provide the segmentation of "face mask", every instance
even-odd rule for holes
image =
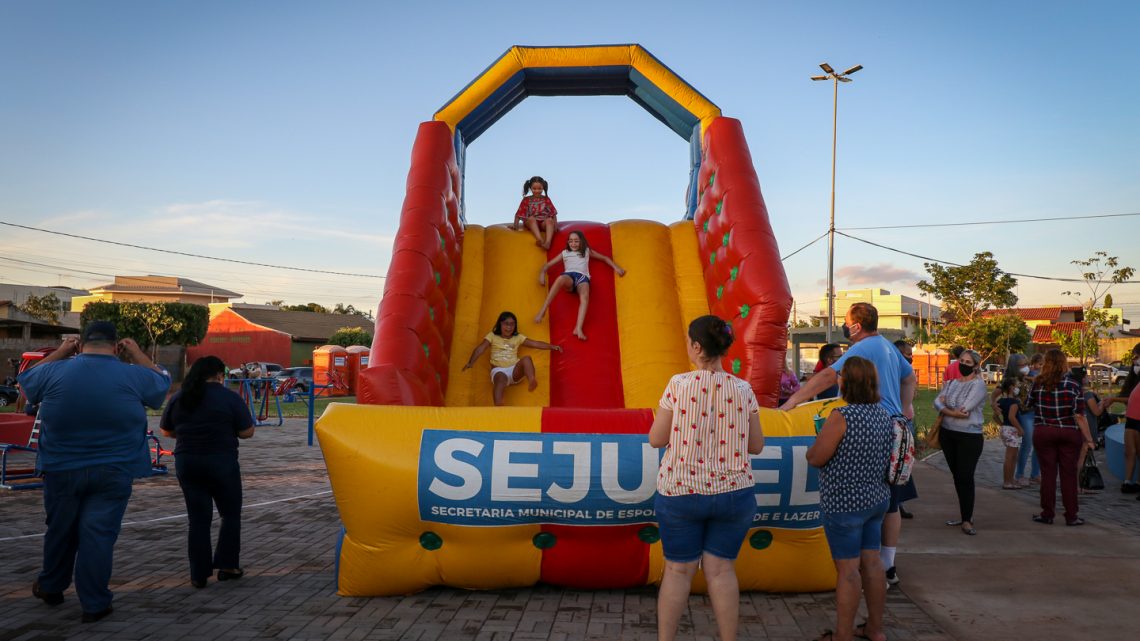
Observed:
[[[1021,374],[1026,375],[1029,373],[1030,369],[1028,366],[1022,366],[1019,370]]]
[[[959,371],[963,377],[967,377],[971,375],[974,371],[974,366],[960,363],[959,366]]]
[[[845,339],[850,340],[851,336],[851,328],[845,324],[842,327],[842,333]]]
[[[1019,387],[1016,386],[1012,388],[1011,395],[1015,396],[1019,395],[1020,391]]]

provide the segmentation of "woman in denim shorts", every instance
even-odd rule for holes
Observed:
[[[648,438],[652,447],[666,447],[660,466],[655,507],[666,565],[658,597],[658,638],[665,641],[674,639],[681,614],[687,606],[691,584],[698,567],[703,568],[722,641],[735,641],[738,623],[739,587],[733,565],[757,511],[749,454],[760,454],[764,444],[759,422],[757,400],[748,383],[724,371],[720,360],[734,340],[731,326],[712,314],[695,319],[688,328],[687,353],[696,370],[673,376],[662,397]]]
[[[831,412],[807,455],[808,464],[820,468],[820,504],[824,530],[838,574],[836,593],[837,611],[836,631],[825,631],[820,640],[846,641],[856,637],[884,641],[883,618],[886,587],[879,553],[882,521],[889,505],[890,493],[886,478],[893,436],[891,416],[880,405],[876,367],[868,360],[851,356],[845,363],[839,377],[841,396],[847,405]],[[868,618],[857,630],[854,624],[861,591],[866,595]]]

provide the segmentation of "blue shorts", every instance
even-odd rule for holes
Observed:
[[[863,550],[879,550],[881,543],[881,534],[882,522],[890,500],[885,500],[881,503],[861,511],[833,513],[822,512],[822,523],[833,559],[840,560],[858,558]]]
[[[890,495],[887,511],[888,514],[898,512],[901,504],[909,500],[916,499],[918,495],[913,475],[905,485],[889,485]]]
[[[590,283],[590,278],[583,274],[576,272],[564,272],[564,275],[570,278],[572,282],[572,291],[577,290],[578,286],[584,283],[586,284]]]
[[[658,494],[655,500],[655,510],[659,528],[664,556],[667,560],[680,563],[696,562],[706,552],[723,559],[735,560],[756,514],[755,488],[747,487],[732,492],[713,495],[692,494],[677,496],[665,496]]]

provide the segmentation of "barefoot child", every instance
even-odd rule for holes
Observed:
[[[524,183],[523,190],[523,197],[511,226],[513,230],[517,230],[520,219],[535,237],[536,245],[549,250],[557,223],[556,219],[557,211],[550,199],[545,195],[548,190],[548,183],[541,176],[534,176]],[[527,196],[528,189],[532,195]]]
[[[562,352],[562,347],[544,342],[529,339],[524,335],[516,333],[517,327],[517,318],[512,312],[504,311],[499,316],[494,328],[474,350],[462,370],[466,370],[472,367],[474,363],[489,347],[492,351],[490,358],[494,405],[499,406],[503,405],[503,397],[507,386],[521,382],[524,375],[528,381],[528,390],[533,391],[537,386],[534,364],[530,356],[518,357],[519,346]]]
[[[564,273],[555,280],[542,307],[533,320],[537,323],[541,323],[550,304],[557,293],[561,290],[577,293],[580,299],[576,325],[573,334],[581,340],[588,339],[582,330],[588,305],[590,288],[589,259],[594,258],[608,264],[620,276],[624,276],[625,270],[621,268],[610,258],[604,255],[591,252],[583,232],[574,230],[568,237],[566,248],[560,255],[551,260],[543,266],[539,276],[539,284],[546,287],[546,271],[560,260],[564,262]]]
[[[1005,378],[1000,385],[1000,391],[1001,395],[997,401],[1001,421],[1000,436],[1005,448],[1005,453],[1003,467],[1003,489],[1022,489],[1014,480],[1014,470],[1023,436],[1023,429],[1018,418],[1021,407],[1018,395],[1019,391],[1019,379],[1013,378]]]

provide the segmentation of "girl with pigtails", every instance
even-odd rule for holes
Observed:
[[[520,221],[535,236],[535,244],[544,249],[550,248],[557,224],[556,218],[557,210],[547,195],[548,182],[539,176],[535,176],[524,182],[523,190],[523,198],[517,210],[511,226],[512,230],[518,230]]]

